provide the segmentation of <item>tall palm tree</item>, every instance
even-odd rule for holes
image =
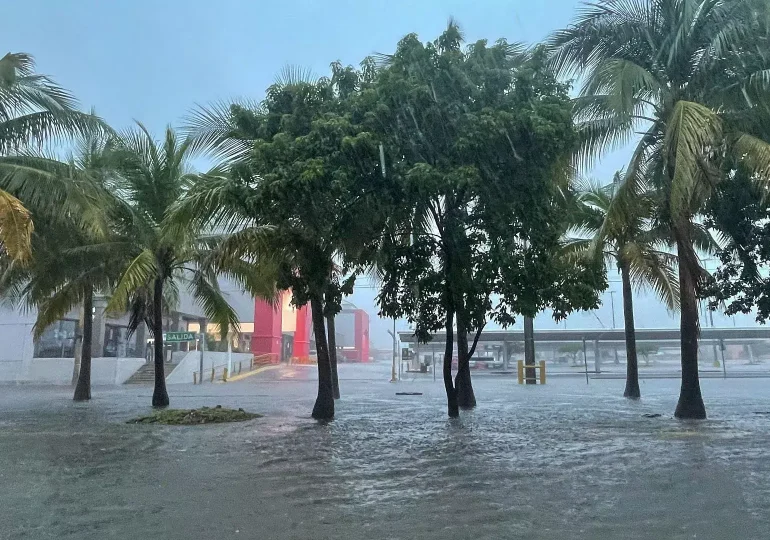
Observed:
[[[139,324],[146,323],[154,340],[155,385],[151,405],[165,408],[169,403],[164,370],[163,317],[181,285],[185,284],[210,320],[218,326],[223,337],[233,327],[238,328],[238,316],[227,301],[218,284],[218,275],[227,275],[251,292],[272,287],[272,282],[266,285],[250,273],[250,269],[233,258],[228,258],[229,265],[225,270],[217,248],[221,238],[202,229],[199,220],[188,219],[188,216],[171,212],[174,206],[200,178],[189,169],[188,160],[191,154],[191,140],[180,140],[173,129],[167,127],[163,141],[156,141],[141,123],[138,129],[125,133],[118,139],[112,159],[117,173],[114,188],[123,202],[122,212],[115,224],[116,229],[130,241],[127,263],[122,269],[107,308],[112,311],[131,311],[129,330],[135,330]]]
[[[66,187],[71,200],[85,203],[69,210],[78,211],[77,219],[71,211],[38,214],[36,229],[32,237],[32,246],[35,256],[28,262],[6,261],[0,279],[0,291],[17,304],[37,309],[37,319],[32,331],[37,339],[46,328],[62,318],[75,307],[81,306],[84,312],[80,355],[75,367],[77,381],[73,399],[77,401],[89,400],[91,396],[91,368],[93,325],[92,311],[94,292],[109,291],[115,284],[121,263],[130,244],[126,239],[119,237],[106,225],[117,201],[107,188],[111,171],[108,161],[110,143],[103,137],[87,136],[78,140],[77,153],[66,163],[35,156],[24,156],[23,160],[36,170],[35,176],[48,175],[57,179],[58,185]]]
[[[588,184],[580,186],[576,202],[578,206],[574,214],[574,231],[582,237],[570,239],[568,245],[579,253],[615,264],[621,276],[627,365],[627,373],[624,397],[635,399],[640,398],[633,304],[633,286],[650,286],[669,309],[677,309],[679,292],[676,274],[676,258],[665,250],[667,246],[666,239],[657,237],[653,228],[654,197],[650,194],[629,201],[618,188],[622,173],[616,173],[613,183],[603,186]]]
[[[682,384],[675,415],[680,418],[706,418],[698,377],[698,309],[697,290],[705,275],[694,244],[694,224],[717,183],[730,177],[722,172],[727,161],[742,162],[766,182],[770,168],[770,145],[754,136],[751,118],[770,98],[770,55],[764,54],[768,49],[768,3],[758,0],[598,0],[585,4],[571,26],[552,35],[549,41],[555,65],[566,75],[579,74],[585,79],[575,105],[576,119],[582,129],[583,158],[588,161],[618,144],[626,143],[642,132],[627,168],[622,188],[639,195],[652,187],[662,202],[661,222],[674,238],[679,263]]]
[[[25,200],[25,194],[40,205],[42,199],[48,202],[49,207],[57,205],[56,193],[48,194],[40,184],[40,171],[36,171],[29,163],[9,162],[6,157],[28,151],[73,135],[104,129],[104,125],[97,117],[77,111],[77,102],[72,95],[45,76],[35,73],[33,57],[25,53],[8,53],[0,59],[0,181],[0,240],[6,253],[16,260],[27,260],[30,255],[31,236],[33,229],[31,215],[19,199]]]

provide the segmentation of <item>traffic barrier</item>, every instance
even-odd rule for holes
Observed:
[[[518,384],[524,384],[525,380],[525,370],[530,369],[540,369],[539,378],[539,384],[546,384],[546,362],[542,359],[539,364],[531,365],[525,365],[523,360],[518,360],[517,364]],[[535,380],[537,379],[528,378],[531,380]]]

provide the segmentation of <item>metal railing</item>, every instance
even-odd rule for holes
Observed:
[[[204,382],[213,382],[219,380],[223,382],[227,382],[228,378],[245,372],[249,372],[267,365],[274,365],[280,363],[280,356],[276,354],[253,355],[250,361],[241,361],[216,365],[212,364],[210,368],[203,370],[202,377],[200,370],[193,372],[193,384],[201,384]]]

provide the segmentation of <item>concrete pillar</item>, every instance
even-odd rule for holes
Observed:
[[[135,356],[147,359],[147,329],[146,324],[143,322],[139,324],[139,325],[135,331],[135,335],[136,349]]]
[[[600,353],[599,340],[594,340],[594,355],[595,371],[597,374],[601,373],[601,358]]]
[[[354,341],[357,356],[361,362],[368,362],[369,358],[370,345],[369,342],[369,319],[368,314],[363,310],[359,309],[355,311],[354,326],[354,330],[355,334]]]
[[[507,341],[503,341],[502,349],[503,359],[503,364],[504,364],[503,368],[507,371],[509,367],[509,348],[508,343]]]
[[[207,319],[201,317],[198,321],[200,329],[202,342],[200,343],[201,357],[203,360],[203,353],[209,348],[205,342],[206,338],[207,326]],[[207,365],[203,368],[208,367]],[[212,364],[213,367],[213,361]]]
[[[280,359],[282,343],[282,306],[280,302],[273,306],[261,299],[255,299],[254,324],[254,329],[251,341],[251,353],[257,355],[274,354]]]
[[[95,296],[93,302],[94,311],[93,316],[92,352],[92,357],[104,357],[106,313],[107,299],[102,296]]]
[[[296,324],[294,338],[294,344],[293,357],[301,358],[305,358],[309,357],[310,333],[310,312],[311,310],[309,305],[305,305],[296,312]]]

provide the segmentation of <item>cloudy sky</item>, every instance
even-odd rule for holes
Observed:
[[[177,124],[193,104],[234,97],[261,99],[281,68],[288,64],[310,68],[315,74],[326,75],[331,61],[356,64],[372,52],[392,52],[398,39],[413,31],[426,41],[441,33],[450,15],[458,21],[469,42],[482,38],[535,42],[569,22],[581,2],[574,0],[157,0],[23,0],[5,4],[0,24],[4,51],[27,52],[36,56],[38,71],[49,75],[76,94],[86,108],[92,107],[116,128],[128,127],[135,118],[157,133],[168,124]],[[655,299],[643,294],[636,303],[637,327],[667,327],[677,323]],[[375,289],[359,288],[351,300],[372,314],[372,343],[388,347],[387,321],[377,321],[374,303]],[[595,313],[576,315],[565,322],[568,328],[612,326],[609,292],[603,296],[605,305]],[[600,179],[610,179],[613,171],[623,166],[629,152],[620,150],[607,157],[592,174]],[[612,275],[617,325],[621,325],[620,285]],[[556,326],[546,313],[535,321],[539,329]],[[733,326],[733,320],[715,315],[715,324]],[[752,324],[752,317],[735,319],[738,326]]]

